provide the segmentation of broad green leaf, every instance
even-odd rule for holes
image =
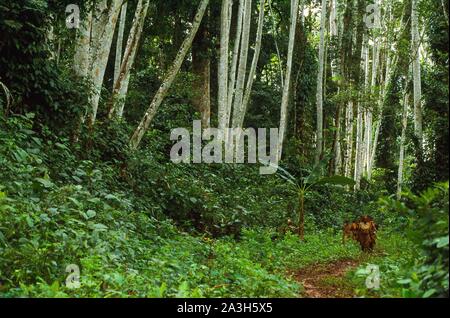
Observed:
[[[399,284],[405,285],[411,283],[412,281],[412,280],[408,278],[406,279],[401,279],[396,282]]]
[[[88,210],[86,213],[86,214],[89,219],[94,217],[96,216],[96,212],[92,210]]]
[[[103,224],[99,223],[93,225],[94,230],[101,231],[105,231],[109,228]]]
[[[50,180],[42,178],[35,178],[35,181],[39,182],[41,184],[46,188],[52,188],[54,185]]]
[[[437,243],[437,248],[442,248],[440,247],[448,246],[449,244],[449,236],[446,236],[439,238],[435,240]]]
[[[435,289],[431,289],[427,291],[423,294],[422,298],[423,297],[424,298],[428,298],[433,295],[436,291]]]

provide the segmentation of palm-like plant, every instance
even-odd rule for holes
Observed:
[[[304,227],[305,205],[305,196],[313,187],[326,184],[340,186],[347,186],[352,187],[356,184],[354,180],[341,175],[327,176],[323,176],[324,169],[328,161],[327,157],[316,164],[307,176],[295,177],[286,170],[276,165],[278,175],[289,183],[298,196],[299,203],[298,214],[299,219],[298,226],[298,233],[302,241],[304,238]]]

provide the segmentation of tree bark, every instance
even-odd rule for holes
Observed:
[[[366,116],[366,136],[365,140],[366,145],[365,166],[365,171],[368,180],[371,180],[371,171],[370,167],[371,153],[373,134],[373,111],[371,107],[368,106]],[[371,84],[371,89],[370,91],[373,97],[377,79],[378,69],[380,55],[379,42],[376,38],[373,45],[372,56],[372,61]]]
[[[420,42],[418,20],[417,4],[417,0],[412,0],[411,25],[412,39],[413,67],[413,80],[414,102],[414,130],[420,149],[422,148],[423,140],[422,115],[421,97],[421,79],[420,60],[420,56],[419,52]]]
[[[114,79],[113,83],[117,82],[119,76],[121,63],[122,59],[123,41],[124,30],[125,26],[127,9],[127,2],[125,2],[122,6],[121,10],[120,15],[119,27],[117,36],[116,49],[115,63],[114,70]]]
[[[358,101],[357,128],[356,148],[355,169],[355,173],[354,178],[356,183],[355,186],[355,190],[360,190],[361,176],[364,165],[364,161],[366,150],[365,140],[363,137],[364,128],[363,117],[364,110],[363,108],[362,101]],[[367,94],[368,91],[369,67],[369,60],[368,45],[366,39],[363,43],[362,55],[364,74],[364,90]]]
[[[228,65],[229,43],[229,30],[230,32],[229,23],[229,0],[222,0],[221,16],[220,35],[220,52],[218,74],[218,118],[219,128],[222,132],[226,125],[226,121],[228,101]]]
[[[288,49],[286,71],[283,89],[280,116],[279,139],[277,154],[278,161],[281,159],[283,144],[285,133],[287,126],[287,118],[290,88],[291,75],[292,63],[293,58],[296,23],[298,15],[298,6],[299,0],[291,0],[291,22],[290,27]]]
[[[115,114],[117,117],[122,118],[125,104],[126,94],[127,94],[131,71],[132,66],[134,62],[139,42],[142,32],[150,1],[148,0],[139,0],[136,9],[131,29],[129,34],[125,51],[121,64],[118,76],[113,86],[113,93],[109,103],[108,117],[110,118]]]
[[[260,0],[258,24],[256,37],[255,44],[255,48],[251,66],[249,73],[244,95],[242,104],[242,108],[238,118],[237,127],[242,128],[244,120],[248,104],[250,99],[252,87],[254,80],[255,75],[260,53],[262,43],[262,39],[264,16],[264,10],[265,0]]]
[[[85,79],[88,75],[89,70],[91,62],[90,63],[91,39],[91,34],[93,14],[90,10],[82,21],[80,25],[79,32],[77,36],[76,41],[74,59],[74,71],[77,76],[83,79]]]
[[[322,154],[323,142],[323,85],[324,61],[325,39],[325,31],[327,0],[322,0],[322,7],[320,29],[320,36],[319,53],[318,60],[319,64],[317,80],[316,105],[316,114],[317,118],[316,123],[317,126],[316,131],[316,147],[315,162],[318,163],[321,158]]]
[[[194,96],[192,100],[192,103],[201,116],[202,127],[206,128],[210,126],[210,69],[209,40],[209,34],[206,16],[205,17],[194,39],[192,51],[192,70],[195,76],[194,85]]]
[[[408,83],[406,83],[404,96],[403,103],[402,126],[400,143],[399,160],[398,174],[397,189],[397,199],[401,199],[403,180],[403,176],[405,149],[406,132],[407,126],[408,105],[409,95],[407,92]]]
[[[351,168],[353,148],[353,101],[349,101],[346,105],[345,128],[345,140],[344,161],[344,174],[347,178],[351,176]]]
[[[89,127],[92,127],[96,119],[100,96],[105,72],[109,56],[115,27],[123,0],[113,0],[108,8],[106,0],[101,0],[96,6],[94,10],[94,16],[92,25],[92,29],[91,66],[92,64],[90,78],[93,84],[93,91],[89,99],[90,103],[90,111],[88,115],[88,123]]]
[[[232,62],[230,72],[228,92],[228,101],[226,117],[225,121],[226,127],[229,127],[231,118],[231,114],[233,102],[233,98],[235,93],[236,75],[238,62],[239,58],[239,52],[241,43],[242,33],[243,21],[245,6],[245,0],[239,0],[237,23],[235,39],[233,50]]]
[[[250,28],[251,24],[252,2],[251,0],[245,0],[245,9],[244,13],[242,34],[241,47],[237,72],[237,76],[235,93],[233,102],[233,106],[232,127],[238,127],[240,117],[242,112],[243,102],[243,96],[244,92],[245,80],[247,70],[247,66],[249,43]]]

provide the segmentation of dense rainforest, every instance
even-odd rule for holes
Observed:
[[[31,297],[387,297],[449,297],[449,202],[448,191],[449,169],[449,0],[0,0],[0,298]]]

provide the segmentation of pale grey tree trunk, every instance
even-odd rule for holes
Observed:
[[[125,2],[122,6],[120,14],[119,26],[118,31],[116,45],[115,65],[114,68],[114,79],[113,83],[117,82],[119,76],[122,58],[123,44],[123,38],[125,26],[127,9],[127,2]]]
[[[342,161],[341,154],[341,141],[340,137],[341,133],[341,122],[340,118],[341,108],[339,104],[338,106],[337,115],[335,119],[335,137],[333,153],[334,167],[334,173],[339,175],[341,168]],[[336,0],[331,0],[330,7],[330,35],[333,40],[335,44],[335,49],[337,52],[338,46],[339,32],[338,25],[338,21],[336,4]],[[334,54],[331,60],[331,69],[333,81],[335,81],[339,74],[338,59],[336,58],[337,54]],[[338,95],[340,91],[340,86],[338,86]]]
[[[262,39],[264,16],[264,10],[265,0],[260,0],[258,24],[256,37],[255,44],[255,48],[251,66],[248,77],[244,95],[242,105],[242,109],[240,113],[238,118],[237,127],[242,128],[244,120],[248,104],[250,99],[252,87],[254,80],[255,75],[260,53],[262,43]]]
[[[109,6],[107,0],[103,0],[98,2],[94,9],[92,28],[92,32],[91,61],[92,64],[90,77],[93,84],[93,91],[89,99],[90,101],[90,111],[88,115],[88,123],[90,127],[95,123],[104,76],[109,56],[115,27],[123,0],[112,0]]]
[[[372,107],[367,108],[366,123],[366,142],[365,167],[365,171],[368,180],[371,180],[371,170],[370,165],[371,157],[371,153],[373,138],[373,114]],[[375,89],[378,71],[379,59],[380,55],[379,42],[376,38],[373,45],[372,58],[371,86],[370,92],[373,94]]]
[[[231,118],[231,114],[233,102],[233,98],[235,93],[236,75],[237,67],[238,64],[240,47],[242,35],[243,20],[245,7],[245,0],[239,0],[237,23],[235,41],[233,49],[232,61],[230,73],[228,92],[228,102],[225,122],[225,126],[229,128]]]
[[[138,126],[134,132],[130,140],[130,146],[132,149],[136,149],[142,139],[164,98],[167,94],[169,89],[172,84],[193,41],[201,22],[207,7],[209,0],[201,0],[190,30],[183,42],[179,51],[174,61],[157,92]]]
[[[400,144],[399,159],[398,175],[397,186],[397,199],[401,199],[403,181],[404,159],[405,153],[405,149],[406,131],[407,127],[408,105],[409,95],[407,92],[408,81],[405,87],[405,91],[403,101],[402,127],[401,134]]]
[[[320,32],[319,55],[318,53],[319,65],[317,79],[316,102],[316,126],[317,124],[316,133],[316,145],[315,162],[318,163],[322,155],[323,147],[323,86],[324,64],[325,38],[325,27],[327,12],[326,13],[327,5],[327,0],[322,0],[321,15]]]
[[[354,170],[355,190],[359,190],[360,188],[360,184],[361,176],[360,171],[362,163],[361,162],[363,150],[362,139],[363,136],[362,131],[363,130],[362,107],[360,102],[358,102],[357,105],[357,115],[356,132],[355,155]]]
[[[283,144],[285,133],[287,126],[287,118],[290,88],[292,65],[294,46],[296,24],[298,15],[299,5],[299,0],[291,0],[291,22],[290,27],[288,49],[286,70],[284,83],[283,90],[281,106],[279,132],[279,140],[277,155],[278,160],[281,159]]]
[[[74,71],[77,76],[84,79],[88,76],[89,71],[91,62],[90,63],[91,43],[91,34],[93,14],[90,10],[86,15],[86,17],[81,21],[76,40],[75,48],[74,61]]]
[[[242,112],[242,106],[244,90],[245,82],[245,78],[247,70],[247,66],[249,43],[250,28],[251,24],[252,2],[251,0],[245,0],[245,9],[244,13],[242,34],[241,47],[237,72],[237,76],[235,93],[233,102],[232,123],[232,127],[238,127],[239,119],[240,115]]]
[[[206,128],[210,128],[211,100],[210,92],[211,60],[209,52],[209,38],[210,36],[208,23],[207,19],[208,13],[207,14],[203,19],[192,45],[192,71],[195,77],[192,87],[194,91],[193,97],[191,98],[191,102],[196,110],[200,113],[202,127]]]
[[[338,116],[335,120],[336,137],[334,148],[334,173],[339,176],[341,169],[342,162],[341,153],[341,139],[340,141],[341,135],[341,127],[340,116]],[[339,112],[340,114],[340,109]]]
[[[358,101],[358,105],[357,107],[358,111],[357,116],[357,129],[356,142],[355,165],[355,171],[354,175],[355,183],[355,190],[359,190],[361,182],[361,176],[364,165],[366,149],[365,140],[363,136],[364,129],[363,116],[364,112],[364,108],[362,104],[362,101]],[[369,77],[369,56],[367,40],[365,39],[363,42],[362,55],[364,74],[364,90],[367,94],[368,89]]]
[[[132,66],[133,66],[139,42],[142,32],[144,23],[146,18],[150,0],[139,0],[135,12],[135,14],[128,38],[123,58],[122,58],[118,75],[113,85],[113,93],[111,98],[108,116],[111,117],[115,114],[117,117],[122,118],[125,104],[126,94],[127,94],[131,71]]]
[[[228,107],[228,71],[229,37],[229,11],[230,7],[229,0],[222,0],[220,24],[220,53],[218,71],[218,120],[219,128],[222,132],[227,127],[226,120],[227,113]]]
[[[347,178],[351,176],[352,161],[353,147],[353,101],[350,100],[346,105],[345,124],[345,139],[344,160],[344,174]]]
[[[421,94],[421,79],[420,60],[420,56],[419,52],[420,42],[418,21],[417,0],[412,0],[411,25],[412,38],[413,70],[413,79],[414,101],[414,132],[419,144],[419,147],[422,148],[423,138],[422,117]]]
[[[331,0],[330,7],[330,32],[331,38],[335,41],[337,41],[338,37],[337,13],[336,10],[336,0]],[[338,62],[336,58],[336,54],[334,54],[334,58],[332,58],[331,63],[331,67],[332,77],[335,78],[338,74]]]

